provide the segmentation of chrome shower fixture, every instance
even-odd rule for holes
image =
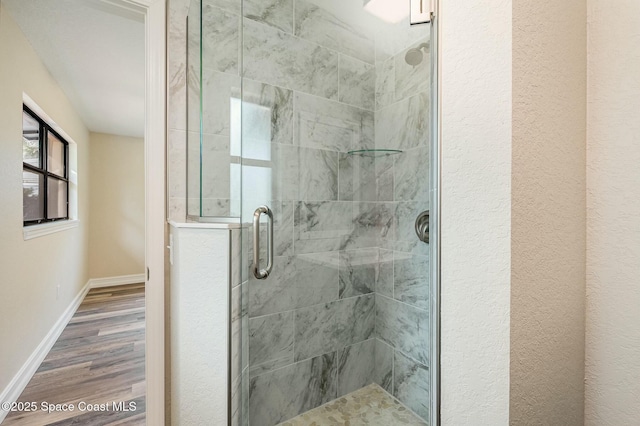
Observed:
[[[408,50],[405,56],[405,61],[410,65],[415,67],[421,63],[424,55],[422,51],[424,49],[425,53],[429,47],[429,43],[422,43],[416,48],[412,48]]]

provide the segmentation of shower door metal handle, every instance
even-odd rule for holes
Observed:
[[[273,213],[269,207],[264,205],[257,208],[254,213],[253,220],[253,273],[256,279],[266,279],[271,273],[273,266],[274,241],[273,234]],[[260,269],[260,219],[263,214],[267,214],[267,265],[265,269]]]

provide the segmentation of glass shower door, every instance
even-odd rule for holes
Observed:
[[[237,211],[231,201],[231,216],[239,216],[243,224],[242,257],[246,264],[246,312],[249,320],[243,345],[248,347],[248,359],[243,371],[239,423],[255,426],[270,426],[291,420],[291,424],[332,423],[327,414],[340,415],[340,421],[364,415],[373,424],[393,424],[394,419],[411,424],[429,424],[433,402],[430,390],[432,339],[430,327],[433,297],[430,293],[430,245],[416,236],[416,218],[430,209],[431,61],[430,24],[410,26],[408,1],[280,0],[209,1],[209,16],[203,11],[203,31],[215,41],[217,67],[228,67],[216,84],[228,104],[217,105],[229,113],[230,180],[231,200],[238,193]]]
[[[188,213],[191,220],[237,222],[231,234],[229,417],[232,425],[271,426],[284,422],[301,425],[367,418],[370,424],[437,424],[434,361],[437,306],[429,259],[438,257],[426,234],[437,206],[431,206],[437,173],[433,154],[431,109],[433,93],[431,53],[434,47],[430,24],[409,25],[409,0],[191,0],[188,27]]]

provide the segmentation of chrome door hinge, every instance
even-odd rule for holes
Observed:
[[[435,0],[410,0],[410,24],[413,25],[428,23],[430,23],[432,19],[435,14]]]

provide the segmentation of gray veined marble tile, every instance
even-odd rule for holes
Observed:
[[[245,18],[244,23],[244,77],[278,86],[308,93],[330,99],[337,99],[338,93],[338,54],[327,49],[278,30]]]
[[[231,200],[227,199],[207,198],[202,198],[200,205],[201,205],[202,211],[201,215],[204,217],[222,217],[229,216],[231,209]],[[197,204],[198,200],[189,198],[189,202]],[[196,214],[197,217],[201,214]]]
[[[429,419],[430,401],[430,375],[427,367],[411,359],[404,356],[396,351],[394,359],[394,396],[425,420]]]
[[[379,249],[379,256],[375,288],[376,293],[392,298],[393,298],[394,284],[394,264],[393,251],[384,249]]]
[[[245,78],[243,82],[242,129],[242,137],[243,141],[242,154],[244,158],[260,158],[248,149],[245,139],[262,140],[273,143],[288,144],[293,144],[293,92],[290,90],[250,80]]]
[[[249,417],[250,413],[249,408],[250,408],[249,403],[250,383],[249,370],[247,367],[242,373],[242,378],[241,407],[240,424],[243,426],[249,426]]]
[[[232,332],[231,337],[231,358],[232,380],[240,376],[241,372],[248,366],[249,360],[249,329],[248,306],[248,289],[247,282],[232,289],[232,308],[231,317],[232,321],[231,328]]]
[[[240,426],[242,418],[242,375],[241,375],[232,379],[232,384],[231,391],[232,389],[231,402],[231,426]]]
[[[296,416],[301,413],[319,406],[336,398],[337,394],[337,362],[335,352],[310,359],[252,378],[250,384],[249,412],[252,426],[271,426]]]
[[[395,197],[394,166],[394,161],[400,154],[389,154],[391,155],[379,156],[375,158],[376,197],[376,201],[394,201]]]
[[[349,237],[352,244],[356,247],[378,247],[380,240],[391,238],[393,233],[394,228],[393,205],[390,203],[375,203],[362,202],[353,204],[353,218],[354,230]]]
[[[244,0],[244,17],[267,24],[286,32],[293,33],[293,0]]]
[[[396,203],[396,209],[394,217],[395,225],[395,233],[393,241],[390,247],[398,251],[408,252],[425,256],[430,256],[429,245],[419,240],[415,232],[415,220],[418,215],[425,210],[429,210],[429,201],[415,201],[413,202],[400,202]]]
[[[382,109],[376,112],[376,121],[375,130],[376,148],[381,149],[408,149],[420,146],[428,146],[430,134],[429,115],[429,95],[426,93],[421,93],[412,97]]]
[[[186,6],[180,7],[177,5],[172,5],[168,18],[168,39],[167,60],[168,64],[167,68],[168,88],[168,125],[169,129],[187,130],[184,110],[186,102],[186,64],[185,60],[187,57],[186,47],[187,39],[187,30],[185,25],[186,13]]]
[[[336,300],[338,295],[338,253],[328,253],[283,257],[275,257],[273,271],[267,280],[257,280],[251,276],[249,283],[249,314],[253,317],[291,310]]]
[[[374,113],[360,108],[328,100],[318,97],[296,92],[294,96],[295,104],[294,122],[296,131],[294,141],[296,145],[306,147],[327,149],[335,151],[345,152],[356,149],[373,148],[375,143],[374,136]]]
[[[343,201],[376,201],[377,184],[375,176],[375,159],[370,156],[339,153],[339,172],[338,183],[339,199]]]
[[[299,154],[299,198],[300,200],[323,201],[338,200],[338,153],[331,151],[299,147]]]
[[[371,293],[375,290],[376,271],[378,264],[378,248],[368,248],[366,249],[340,251],[339,294],[340,299]]]
[[[294,363],[293,353],[289,354],[280,358],[275,358],[264,362],[260,364],[250,365],[249,370],[249,374],[250,378],[251,378],[273,371],[290,365]]]
[[[394,252],[394,295],[396,299],[424,310],[429,310],[430,281],[429,276],[429,257],[400,252]]]
[[[295,340],[294,344],[295,350],[294,356],[296,360],[303,360],[326,352],[340,349],[345,347],[372,338],[374,331],[374,295],[365,295],[295,310]]]
[[[272,176],[272,186],[271,197],[275,199],[287,200],[329,201],[338,199],[338,153],[333,151],[300,147],[289,145],[274,144],[272,148],[272,158],[269,170]],[[244,185],[252,179],[243,179]]]
[[[169,200],[169,209],[168,216],[170,220],[178,221],[182,222],[186,221],[187,213],[187,199],[183,197],[171,197]]]
[[[428,312],[403,303],[380,295],[376,295],[376,336],[396,349],[427,365],[428,363],[430,342],[429,325],[429,316]]]
[[[401,100],[420,92],[429,92],[430,88],[430,72],[431,68],[430,59],[430,48],[422,49],[423,54],[423,58],[422,62],[414,66],[408,64],[405,59],[406,49],[394,57],[395,65],[395,101]],[[429,45],[429,39],[423,39],[408,48],[418,48],[425,44]]]
[[[179,197],[186,198],[187,174],[186,175],[187,167],[187,133],[183,130],[176,130],[172,129],[168,131],[167,147],[168,151],[167,158],[167,175],[168,197]]]
[[[239,14],[231,13],[204,2],[202,12],[202,64],[203,68],[210,69],[237,75],[239,71],[240,39],[240,26],[241,22]]]
[[[265,370],[261,365],[266,363],[272,366],[282,366],[287,365],[293,362],[293,345],[294,341],[293,328],[293,310],[288,312],[280,313],[258,317],[249,319],[249,346],[251,375],[253,376],[256,369],[263,373]]]
[[[342,396],[357,390],[374,382],[375,364],[375,339],[370,339],[365,341],[352,345],[338,351],[338,397]]]
[[[200,161],[200,135],[195,132],[186,132],[185,138],[186,136],[187,177],[186,181],[187,185],[187,196],[190,198],[198,198],[201,196],[200,191],[201,186],[200,177],[201,166]]]
[[[231,263],[230,267],[231,279],[231,284],[233,288],[243,283],[243,249],[246,247],[243,247],[242,229],[233,229],[230,231],[231,235]]]
[[[239,76],[215,71],[203,70],[203,91],[202,96],[203,112],[203,133],[214,134],[231,135],[231,109],[232,101],[240,103],[241,89],[241,80]]]
[[[360,12],[359,16],[355,15],[352,8],[341,7],[329,11],[329,3],[317,2],[313,3],[305,0],[296,0],[295,7],[295,32],[297,36],[372,64],[375,60],[375,49],[373,37],[364,26],[358,24],[366,19],[366,13],[362,7],[354,10]]]
[[[207,5],[220,8],[232,13],[239,14],[241,13],[242,0],[203,0],[202,3],[204,8]]]
[[[374,381],[389,393],[393,395],[393,367],[394,351],[392,347],[377,338],[375,340],[375,358]]]
[[[352,218],[353,204],[349,202],[307,202],[301,201],[296,204],[296,209],[294,219],[294,225],[296,228],[296,240],[307,239],[319,239],[343,236],[352,232],[353,228]]]
[[[272,152],[271,158],[272,164],[271,163],[272,183],[271,198],[277,200],[282,200],[291,201],[299,199],[299,186],[300,162],[299,157],[300,153],[297,146],[286,144],[272,144],[271,148]]]
[[[350,57],[341,54],[339,60],[339,101],[369,110],[374,110],[375,106],[375,94],[376,78],[375,74],[376,68],[372,65]]]
[[[429,146],[421,146],[421,147],[409,149],[400,154],[394,156],[395,161],[394,168],[394,193],[395,201],[418,201],[429,202],[429,180],[430,176],[429,169],[430,167]]]
[[[376,109],[380,109],[389,105],[395,102],[395,58],[391,58],[384,61],[376,62],[376,74],[375,78],[376,80],[375,93]]]

